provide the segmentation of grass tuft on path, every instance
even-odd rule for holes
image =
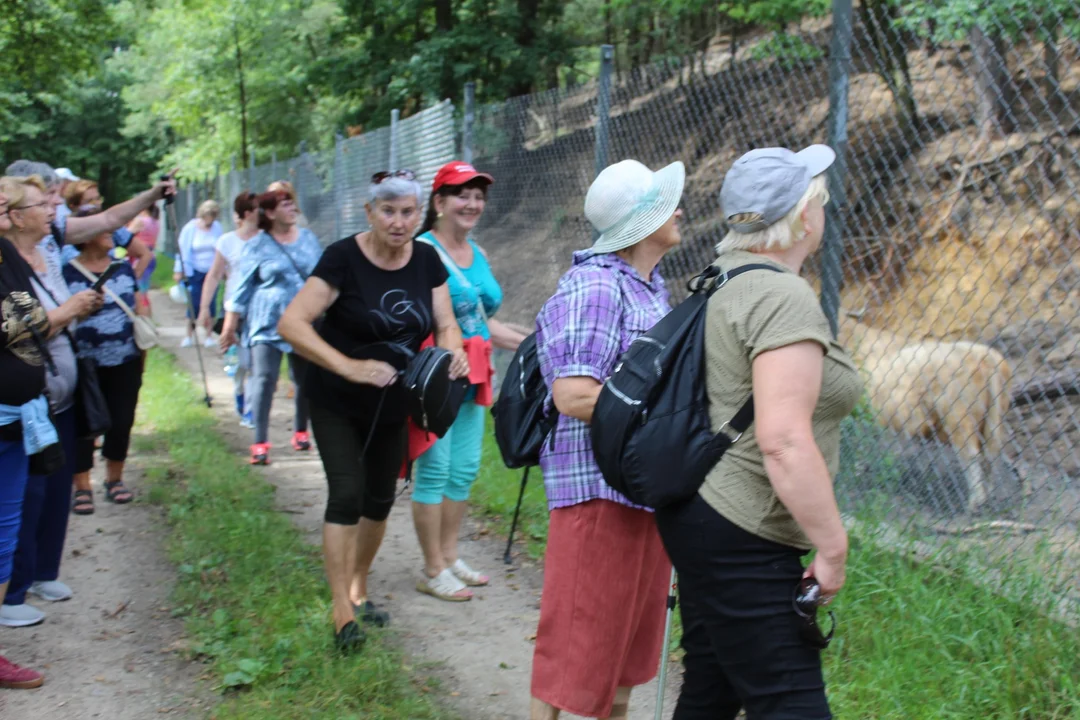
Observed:
[[[140,402],[136,450],[152,457],[146,470],[150,501],[166,508],[169,527],[167,547],[179,570],[174,612],[184,617],[194,654],[207,661],[212,679],[225,696],[213,716],[218,719],[270,720],[280,718],[363,718],[367,720],[422,720],[452,717],[436,704],[436,681],[418,675],[393,646],[392,635],[372,633],[362,654],[344,659],[333,650],[328,590],[324,582],[319,551],[306,544],[287,516],[274,510],[272,486],[253,473],[221,439],[211,412],[202,404],[190,378],[167,353],[157,349],[149,355]]]
[[[963,558],[914,563],[902,550],[852,534],[847,586],[832,606],[840,623],[835,641],[824,654],[826,680],[832,709],[837,718],[868,718],[876,720],[1080,720],[1080,631],[1050,618],[1036,602],[1021,604],[995,595],[986,579],[973,578]],[[504,538],[508,532],[521,480],[521,472],[505,469],[490,431],[485,437],[481,469],[472,493],[472,504]],[[547,510],[541,475],[536,468],[531,473],[518,527],[525,527],[528,555],[542,558],[547,529]],[[523,549],[520,533],[516,538],[515,551]],[[597,548],[598,553],[618,550]]]

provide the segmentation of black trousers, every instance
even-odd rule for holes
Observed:
[[[125,462],[129,449],[131,432],[134,422],[139,393],[141,388],[143,369],[143,361],[140,356],[133,360],[114,367],[98,367],[97,372],[99,381],[110,415],[111,427],[104,437],[102,455],[107,460]],[[75,473],[87,472],[93,468],[94,438],[85,438],[77,440]]]
[[[380,522],[388,517],[395,499],[396,483],[407,452],[407,427],[405,422],[375,425],[374,432],[368,444],[371,426],[362,420],[344,416],[312,403],[310,410],[312,428],[327,478],[329,491],[327,507],[324,516],[325,522],[344,525],[355,525],[361,517]],[[366,443],[368,452],[362,454]]]
[[[736,527],[698,496],[690,501],[655,513],[661,537],[678,574],[680,610],[683,624],[684,682],[673,720],[731,720],[744,708],[749,720],[826,720],[832,717],[825,694],[819,650],[806,645],[799,636],[799,618],[792,607],[793,595],[804,570],[800,561],[805,551],[766,540]]]

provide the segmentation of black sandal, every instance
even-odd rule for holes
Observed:
[[[90,515],[95,512],[93,494],[91,490],[75,490],[73,498],[72,512],[77,515]]]
[[[133,499],[133,495],[123,484],[123,480],[118,480],[105,483],[106,499],[115,504],[125,504],[130,503]]]
[[[366,642],[366,634],[358,625],[355,621],[350,621],[335,633],[335,645],[340,653],[347,654],[361,650]]]
[[[371,625],[377,627],[387,627],[390,623],[390,614],[373,603],[366,600],[362,605],[354,605],[354,612],[356,617],[361,623]]]

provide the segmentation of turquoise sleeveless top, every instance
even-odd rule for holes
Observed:
[[[479,309],[481,301],[484,311],[490,319],[501,306],[503,296],[501,288],[496,280],[488,262],[477,245],[470,238],[469,242],[473,249],[473,263],[467,268],[456,266],[447,268],[449,275],[448,286],[456,318],[464,338],[479,336],[486,340],[490,340],[490,332]],[[445,256],[444,262],[453,260],[430,231],[419,236],[440,248]],[[455,267],[469,281],[465,284],[455,271]]]

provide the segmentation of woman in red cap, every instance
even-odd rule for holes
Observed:
[[[458,555],[458,538],[470,489],[479,469],[484,425],[484,407],[492,405],[492,347],[515,351],[530,330],[491,319],[502,303],[502,292],[483,250],[469,237],[483,215],[487,190],[494,178],[463,162],[455,161],[441,167],[434,179],[427,215],[416,240],[434,246],[449,273],[449,289],[455,314],[469,358],[471,387],[450,431],[436,442],[411,442],[409,456],[416,456],[413,497],[413,517],[425,562],[425,577],[418,582],[417,590],[447,601],[466,601],[473,597],[467,586],[485,586],[490,578],[468,566]]]

